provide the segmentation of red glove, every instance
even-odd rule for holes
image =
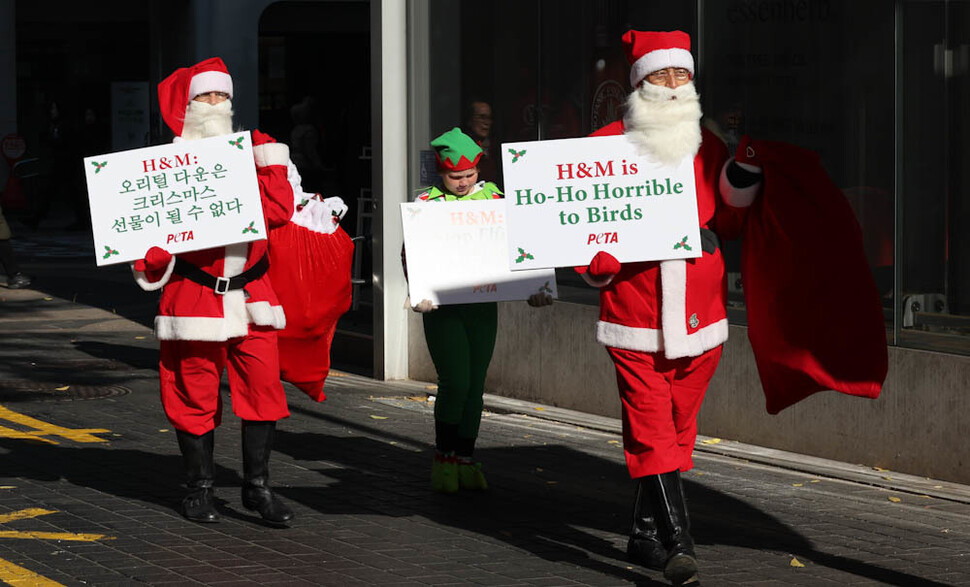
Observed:
[[[172,259],[172,255],[164,249],[156,246],[154,246],[148,250],[143,260],[135,261],[134,266],[135,270],[143,272],[152,271],[158,271],[167,268]]]
[[[617,274],[621,268],[620,262],[610,254],[604,251],[599,251],[593,258],[589,265],[588,271],[591,276],[598,279],[608,277]]]
[[[752,143],[750,136],[744,135],[740,140],[736,150],[734,158],[737,163],[751,166],[760,170],[762,166],[761,162],[751,143]]]
[[[260,131],[256,129],[252,131],[252,136],[253,146],[256,146],[268,143],[275,143],[276,141],[273,137]]]

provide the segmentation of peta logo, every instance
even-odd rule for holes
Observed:
[[[618,233],[614,232],[606,232],[604,233],[592,233],[588,235],[587,245],[595,244],[597,245],[610,244],[614,244],[618,243]]]
[[[166,244],[174,243],[183,242],[194,240],[194,236],[193,231],[186,231],[184,232],[171,234],[167,235]]]

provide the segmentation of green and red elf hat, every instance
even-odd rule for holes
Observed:
[[[432,140],[430,144],[435,150],[436,157],[439,171],[463,171],[477,166],[483,152],[480,146],[470,137],[456,127]]]

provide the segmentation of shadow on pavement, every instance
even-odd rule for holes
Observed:
[[[624,466],[559,445],[476,450],[476,458],[484,462],[492,491],[481,493],[466,492],[453,496],[437,495],[429,489],[431,450],[416,451],[365,437],[335,437],[317,433],[293,433],[280,430],[275,448],[299,461],[322,461],[335,465],[316,470],[331,481],[312,488],[282,488],[279,493],[318,511],[330,514],[368,513],[391,516],[421,515],[436,523],[482,534],[551,561],[562,561],[644,585],[660,584],[626,568],[625,547],[633,490]],[[775,517],[744,502],[690,481],[684,482],[696,539],[699,544],[726,545],[787,553],[862,578],[890,585],[943,585],[907,573],[816,550],[811,541]],[[308,415],[368,434],[394,439],[394,433],[331,416],[307,411]],[[399,443],[413,445],[415,440],[400,435]],[[588,553],[610,560],[616,564],[591,558]],[[622,536],[622,545],[613,538]],[[705,562],[701,560],[702,579]]]
[[[0,356],[4,356],[3,379],[23,380],[38,384],[59,385],[95,385],[110,384],[125,385],[134,379],[157,378],[158,364],[157,341],[146,336],[142,344],[119,344],[90,340],[87,334],[72,334],[70,339],[60,332],[42,333],[32,333],[28,335],[10,336],[0,335]],[[23,401],[32,401],[29,397]]]
[[[437,495],[429,489],[431,450],[420,439],[311,410],[293,409],[323,425],[351,433],[338,436],[325,433],[278,431],[275,449],[297,461],[300,467],[279,467],[273,475],[281,496],[321,513],[335,515],[371,515],[394,518],[419,516],[433,523],[409,520],[409,531],[399,531],[395,524],[379,524],[375,542],[414,546],[415,538],[441,542],[476,535],[488,537],[472,555],[486,560],[496,541],[550,562],[562,562],[644,586],[667,584],[625,560],[625,537],[629,529],[632,485],[622,464],[556,444],[483,448],[475,455],[483,461],[493,490],[481,493],[465,492],[452,496]],[[74,447],[0,437],[3,476],[49,482],[63,479],[72,485],[177,511],[183,493],[181,463],[172,437],[160,442],[172,442],[170,453],[124,448],[126,439],[112,440],[111,445]],[[790,554],[862,579],[898,586],[943,585],[903,572],[817,550],[807,538],[772,515],[724,493],[687,480],[686,491],[692,513],[695,538],[699,544],[720,545]],[[239,488],[239,472],[219,465],[221,452],[217,445],[217,486],[222,497]],[[259,523],[257,518],[232,508],[220,498],[220,511],[227,516]],[[304,469],[318,473],[318,482],[309,484]],[[71,486],[56,491],[70,496]],[[701,560],[701,570],[714,563]],[[230,435],[238,432],[223,428]]]
[[[121,362],[134,369],[141,370],[152,370],[157,374],[159,367],[158,341],[152,337],[147,342],[152,346],[140,346],[117,344],[87,340],[78,340],[73,342],[74,348],[92,357]]]
[[[21,260],[26,272],[32,276],[33,282],[28,288],[73,303],[103,309],[148,327],[152,327],[158,296],[158,292],[144,292],[135,282],[127,264],[96,267],[93,252],[88,256],[86,251],[80,251],[78,247],[88,247],[87,243],[76,235],[60,233],[27,235],[20,238]],[[35,302],[18,302],[4,307],[8,311],[13,311],[15,306],[21,306],[25,314],[36,309],[29,306]]]

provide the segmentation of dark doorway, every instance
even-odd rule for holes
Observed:
[[[144,131],[135,138],[136,146],[147,145],[147,93],[150,76],[150,4],[111,0],[88,6],[65,0],[38,2],[18,0],[16,4],[16,83],[17,131],[26,141],[25,160],[34,160],[30,167],[36,171],[25,185],[27,199],[23,213],[31,217],[33,228],[51,229],[66,225],[82,229],[89,223],[81,157],[112,151],[112,128],[119,128],[119,109],[112,103],[113,89],[120,83],[144,89]]]
[[[340,226],[356,241],[353,307],[339,322],[332,347],[332,364],[335,368],[369,376],[373,375],[373,310],[371,280],[371,207],[370,30],[369,3],[345,1],[293,2],[275,2],[261,16],[259,34],[259,127],[291,147],[291,156],[303,179],[303,191],[342,198],[349,209]]]

